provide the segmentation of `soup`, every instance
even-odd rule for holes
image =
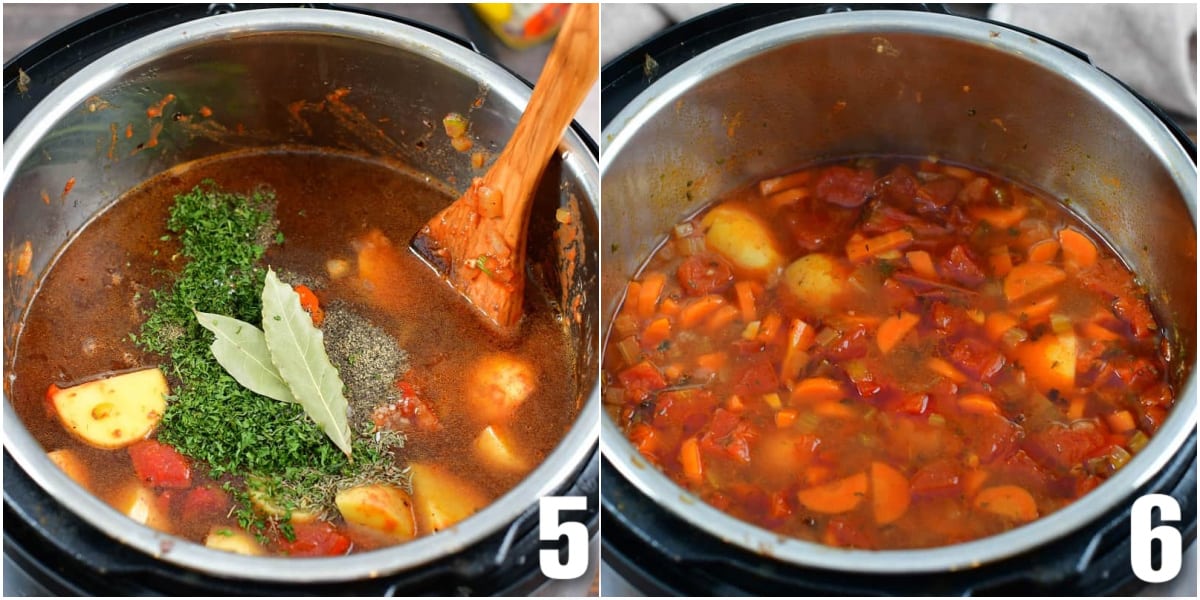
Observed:
[[[91,492],[143,524],[213,547],[248,554],[303,556],[337,555],[397,544],[444,529],[475,513],[511,488],[550,453],[578,415],[573,345],[553,297],[531,277],[520,334],[500,339],[439,277],[406,248],[409,238],[453,197],[420,174],[363,157],[304,149],[281,149],[220,155],[171,169],[129,192],[85,226],[55,260],[30,306],[14,354],[10,397],[20,417],[53,460]],[[324,378],[318,391],[304,391],[290,370],[296,362]],[[298,342],[323,340],[289,355],[275,322],[297,330]],[[271,389],[262,375],[243,372],[257,360],[285,386]],[[253,329],[267,344],[255,352],[242,347]]]
[[[940,547],[1001,533],[1056,511],[1083,496],[1124,465],[1162,424],[1175,399],[1167,380],[1168,348],[1136,278],[1093,232],[1051,198],[978,170],[925,160],[872,157],[807,168],[736,191],[679,225],[631,283],[610,331],[605,358],[605,407],[641,454],[678,483],[722,511],[775,532],[833,546],[869,549]]]

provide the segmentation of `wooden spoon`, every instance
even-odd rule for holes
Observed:
[[[598,4],[572,5],[510,141],[484,176],[474,180],[465,194],[429,221],[412,240],[411,247],[502,332],[512,331],[522,314],[528,222],[535,189],[551,156],[598,75]]]

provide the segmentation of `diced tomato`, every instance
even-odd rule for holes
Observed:
[[[779,390],[779,382],[776,369],[768,359],[760,356],[749,360],[740,366],[740,372],[734,385],[734,393],[741,395],[751,395],[762,394]]]
[[[1040,431],[1032,433],[1026,447],[1031,457],[1043,466],[1056,471],[1067,471],[1082,464],[1085,459],[1094,455],[1105,443],[1105,437],[1098,427],[1091,423],[1086,421],[1068,426],[1056,423]]]
[[[294,540],[290,541],[283,539],[279,541],[279,550],[291,556],[337,556],[346,554],[349,550],[351,545],[351,539],[340,532],[329,523],[322,521],[308,523],[292,523],[295,536]]]
[[[625,391],[627,401],[640,402],[646,399],[652,393],[667,386],[666,380],[655,366],[646,360],[621,372],[618,377]]]
[[[319,327],[323,323],[324,317],[324,312],[316,295],[308,286],[302,285],[298,285],[294,288],[299,297],[302,309],[309,313],[314,325]]]
[[[874,194],[887,204],[906,210],[910,209],[915,201],[920,184],[907,167],[901,166],[894,169],[887,175],[874,183]]]
[[[154,440],[142,440],[128,447],[128,452],[138,478],[152,487],[186,489],[191,486],[191,469],[189,460],[172,447]]]
[[[848,208],[826,203],[805,202],[797,204],[782,212],[781,219],[786,229],[791,232],[793,240],[802,248],[809,251],[817,251],[841,245],[848,235],[847,230],[859,216],[861,210],[854,208]]]
[[[406,381],[398,381],[396,385],[400,393],[399,398],[394,402],[378,406],[371,412],[371,419],[376,426],[382,429],[404,432],[418,431],[427,433],[441,430],[441,423],[432,405],[422,398],[414,385]]]
[[[967,182],[957,196],[957,200],[961,203],[966,204],[980,203],[987,199],[988,195],[992,187],[990,181],[985,177],[976,177]]]
[[[741,419],[738,415],[722,408],[718,408],[713,415],[711,423],[709,427],[711,433],[717,438],[722,438],[730,434],[739,423]]]
[[[966,439],[968,444],[984,464],[1007,458],[1016,450],[1018,441],[1023,434],[1023,430],[1015,424],[1001,416],[983,415],[963,415],[964,430],[970,432]]]
[[[961,468],[954,460],[942,459],[928,464],[916,471],[910,482],[912,493],[919,496],[948,496],[958,493],[961,475]]]
[[[1135,336],[1141,338],[1148,337],[1158,329],[1157,324],[1147,304],[1140,299],[1128,296],[1118,296],[1113,302],[1113,311],[1122,319],[1129,323]]]
[[[677,270],[677,278],[685,293],[692,296],[702,296],[708,294],[720,294],[729,289],[733,284],[733,274],[731,265],[723,258],[718,255],[709,253],[701,253],[687,258],[680,264]]]
[[[919,212],[926,213],[939,212],[954,201],[962,187],[962,183],[958,179],[951,177],[944,177],[924,183],[917,192],[917,207]]]
[[[814,188],[815,196],[819,199],[842,207],[858,207],[868,199],[868,194],[874,186],[875,176],[870,170],[856,170],[842,166],[831,166],[824,169],[821,173]]]
[[[849,360],[864,357],[868,352],[872,342],[867,326],[862,324],[855,324],[848,327],[842,331],[838,338],[833,341],[826,349],[827,354],[834,360]]]
[[[978,261],[964,245],[958,244],[953,247],[940,265],[940,272],[947,277],[965,286],[972,288],[981,284],[986,279],[986,275],[978,265]]]
[[[951,344],[946,356],[950,361],[973,378],[989,382],[1004,366],[1006,362],[1004,355],[986,341],[971,337]]]
[[[227,493],[218,488],[207,486],[193,488],[186,492],[182,504],[181,513],[184,521],[194,522],[219,516],[223,516],[228,512],[231,502]]]

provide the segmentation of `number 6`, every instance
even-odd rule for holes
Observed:
[[[1174,527],[1164,524],[1152,528],[1152,511],[1156,508],[1160,511],[1161,519],[1167,523],[1181,520],[1181,510],[1178,502],[1172,497],[1162,494],[1150,494],[1137,499],[1131,509],[1131,566],[1134,573],[1139,579],[1148,583],[1161,583],[1169,581],[1176,577],[1180,571],[1182,560],[1182,541],[1180,532]],[[1161,551],[1161,563],[1156,570],[1152,564],[1152,543],[1155,539],[1159,542]]]
[[[588,563],[588,532],[585,524],[575,521],[559,522],[560,511],[581,511],[587,509],[587,498],[582,496],[571,496],[559,497],[550,496],[541,498],[539,509],[539,537],[541,541],[554,542],[565,536],[567,541],[567,563],[559,563],[559,553],[557,549],[542,549],[539,553],[539,562],[542,573],[550,579],[563,580],[576,579],[585,573]]]

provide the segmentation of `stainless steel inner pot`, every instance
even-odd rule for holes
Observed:
[[[603,132],[601,171],[603,190],[602,312],[613,316],[622,300],[624,285],[676,223],[723,193],[756,180],[821,160],[868,154],[934,156],[983,168],[1070,200],[1070,207],[1101,232],[1147,286],[1172,345],[1177,405],[1145,450],[1099,488],[1063,510],[1001,535],[936,549],[889,551],[845,550],[784,537],[734,518],[706,504],[645,463],[608,415],[602,418],[601,452],[633,485],[678,517],[730,544],[801,566],[866,573],[914,573],[966,569],[1024,552],[1073,532],[1122,502],[1172,458],[1195,427],[1196,267],[1196,166],[1154,114],[1112,78],[1061,49],[1002,26],[947,15],[889,11],[866,11],[814,16],[767,27],[720,45],[670,72],[627,105]]]
[[[229,150],[289,144],[343,149],[394,159],[462,191],[478,172],[471,167],[469,154],[455,153],[441,129],[441,117],[452,110],[469,115],[475,146],[497,153],[510,136],[530,94],[529,87],[495,63],[445,38],[383,19],[335,11],[311,9],[264,9],[207,18],[165,29],[112,52],[82,69],[38,104],[5,141],[3,236],[6,265],[12,268],[26,240],[33,250],[28,277],[6,272],[3,303],[6,385],[9,381],[18,324],[41,279],[64,244],[99,211],[143,180],[181,163]],[[18,419],[6,394],[4,405],[4,447],[36,483],[81,518],[122,542],[168,562],[227,578],[290,582],[340,581],[384,576],[451,556],[507,526],[544,496],[563,489],[592,453],[598,436],[598,393],[597,234],[598,166],[584,141],[569,129],[558,154],[547,169],[531,221],[529,261],[542,265],[552,294],[561,294],[565,306],[580,297],[579,319],[570,325],[579,348],[578,385],[580,416],[550,456],[517,486],[476,515],[447,530],[403,545],[348,557],[304,559],[248,557],[212,550],[136,524],[77,486],[54,465]],[[556,226],[552,202],[567,208],[571,195],[579,199],[580,247],[573,271],[549,236]],[[299,101],[317,103],[341,87],[351,91],[341,100],[362,115],[341,119],[308,115],[306,126],[289,115],[288,106]],[[157,146],[149,146],[147,108],[169,92],[177,98],[166,108]],[[196,116],[202,105],[212,108],[212,119],[173,120],[173,112]],[[76,182],[63,203],[58,196],[70,177]],[[132,121],[138,135],[126,140],[123,128]],[[54,198],[47,205],[38,197],[44,189]]]

